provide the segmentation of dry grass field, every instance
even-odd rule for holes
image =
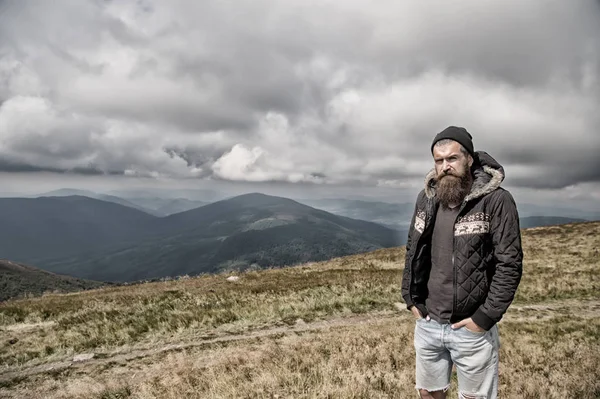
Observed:
[[[415,397],[413,333],[414,321],[408,311],[398,309],[404,248],[394,248],[283,269],[257,271],[240,274],[238,281],[228,282],[225,274],[51,296],[0,303],[0,398],[408,398]],[[525,258],[524,276],[515,301],[500,325],[501,341],[500,398],[600,398],[600,222],[528,229],[523,232]],[[94,353],[89,361],[73,362],[74,355]]]

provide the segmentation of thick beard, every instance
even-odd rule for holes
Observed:
[[[474,178],[468,170],[464,175],[460,176],[450,175],[443,175],[438,178],[436,185],[436,195],[441,204],[444,208],[449,209],[451,204],[456,205],[461,203],[469,192]]]

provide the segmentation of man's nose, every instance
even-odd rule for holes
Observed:
[[[451,168],[450,164],[446,161],[443,162],[442,170],[445,172],[449,171]]]

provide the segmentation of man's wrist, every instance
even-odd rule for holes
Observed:
[[[487,315],[480,309],[479,309],[471,316],[471,320],[478,326],[484,330],[490,330],[496,322]]]

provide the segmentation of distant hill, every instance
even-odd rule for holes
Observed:
[[[63,188],[54,190],[36,195],[32,197],[52,197],[56,196],[60,197],[77,195],[82,196],[93,198],[99,194],[89,190],[76,189],[70,188]]]
[[[83,196],[104,201],[111,202],[143,211],[152,215],[162,217],[196,208],[207,204],[208,202],[196,200],[190,200],[186,198],[156,197],[133,197],[125,199],[118,196],[98,193],[92,191],[66,188],[64,188],[33,196],[36,197],[55,197],[78,196]]]
[[[113,190],[108,193],[128,200],[139,198],[149,198],[172,199],[184,198],[191,201],[214,202],[222,200],[232,196],[230,194],[208,189],[180,189],[150,188],[142,188],[138,189],[129,189]]]
[[[315,200],[305,199],[298,202],[335,214],[358,219],[371,221],[395,229],[407,229],[410,223],[414,209],[414,204],[406,203],[392,203],[373,201],[369,201],[346,199],[317,199]]]
[[[106,281],[127,281],[177,275],[207,273],[228,269],[246,269],[252,267],[284,266],[308,261],[325,260],[333,257],[364,252],[380,248],[401,245],[404,235],[374,223],[334,215],[285,198],[269,196],[255,193],[240,196],[210,204],[196,209],[161,218],[154,231],[155,238],[141,240],[134,245],[98,252],[81,257],[73,257],[42,262],[45,269],[65,274]]]
[[[148,212],[156,216],[166,216],[178,213],[183,212],[203,206],[209,203],[209,202],[195,200],[191,200],[184,198],[170,198],[148,197],[133,197],[128,199],[129,202],[134,203],[143,208],[148,210]]]
[[[101,287],[107,284],[94,281],[80,279],[68,276],[62,276],[29,266],[6,260],[0,260],[0,301],[4,301],[11,298],[21,297],[28,294],[35,295],[40,295],[46,292],[70,292]]]
[[[540,215],[544,215],[554,217],[559,217],[568,218],[576,220],[586,220],[593,221],[600,220],[600,209],[592,210],[579,209],[578,207],[569,208],[561,206],[556,206],[525,203],[518,203],[517,207],[521,218],[530,217],[539,217]]]
[[[182,212],[197,208],[203,206],[207,204],[207,202],[199,201],[192,201],[187,199],[180,198],[169,200],[157,208],[156,211],[161,215],[166,216]]]
[[[92,191],[86,190],[71,189],[67,188],[52,191],[42,194],[35,196],[38,197],[51,197],[55,196],[59,197],[72,196],[84,196],[89,198],[98,199],[104,201],[111,202],[129,207],[143,211],[147,213],[152,213],[151,209],[142,206],[135,202],[129,201],[117,196],[98,193]]]
[[[88,251],[131,242],[152,234],[157,224],[158,218],[141,211],[122,205],[81,196],[62,197],[18,198],[0,198],[0,257],[42,267],[41,260],[56,257],[63,257],[78,254],[84,254]]]
[[[548,226],[580,222],[585,222],[586,220],[582,219],[562,217],[550,216],[532,216],[528,217],[520,217],[520,227],[523,228],[537,227]]]

